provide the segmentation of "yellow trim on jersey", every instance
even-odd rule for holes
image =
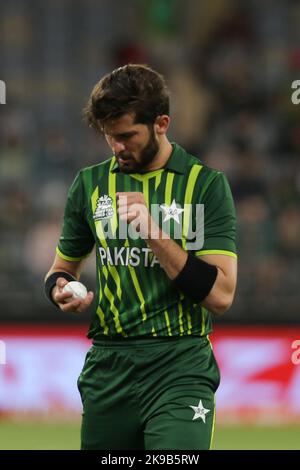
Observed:
[[[161,172],[155,176],[155,191],[156,191],[161,181],[161,179],[163,172]]]
[[[210,444],[209,449],[210,450],[212,446],[214,434],[215,428],[216,409],[216,404],[215,395],[214,396],[214,410],[213,419],[212,428]],[[213,352],[213,346],[209,337],[209,335],[207,335],[207,339],[209,343],[211,349]]]
[[[149,181],[147,180],[143,180],[142,184],[143,186],[143,194],[147,208],[150,210],[149,203],[150,205],[149,196]]]
[[[100,319],[100,324],[101,326],[104,330],[103,334],[106,335],[110,334],[109,333],[109,331],[108,327],[105,322],[105,315],[103,311],[100,306],[98,306],[96,311]]]
[[[137,294],[140,301],[140,307],[142,314],[143,321],[146,321],[147,317],[147,315],[145,309],[145,300],[142,293],[138,280],[135,270],[130,264],[128,267],[130,272],[135,289]]]
[[[98,315],[100,320],[100,324],[104,330],[104,334],[107,335],[109,335],[109,329],[105,322],[105,315],[103,311],[99,305],[96,311],[96,312]],[[102,285],[101,280],[100,272],[98,269],[97,271],[99,283],[99,303],[100,303],[103,293]]]
[[[191,332],[192,328],[192,321],[191,316],[189,312],[187,312],[187,319],[188,329],[187,334],[190,335],[191,335],[192,331]]]
[[[165,192],[165,204],[167,205],[171,205],[172,199],[172,189],[174,178],[174,173],[171,173],[169,172],[166,179]]]
[[[108,179],[108,194],[112,199],[113,215],[110,221],[112,233],[115,234],[117,229],[118,221],[117,215],[116,194],[116,173],[112,173],[111,171],[115,162],[113,158],[110,165],[110,169]]]
[[[145,299],[142,293],[138,279],[135,270],[135,268],[129,264],[128,263],[128,268],[134,285],[137,295],[140,301],[140,307],[142,314],[143,321],[146,321],[147,317],[147,315],[145,309]],[[127,239],[124,246],[127,247],[129,246],[128,239]]]
[[[169,317],[167,310],[164,311],[164,312],[167,328],[169,336],[173,336],[172,335],[171,327]]]
[[[107,283],[102,291],[106,297],[110,304],[110,308],[113,314],[115,325],[117,332],[122,334],[123,336],[127,336],[122,327],[120,323],[119,312],[114,303],[114,296]],[[116,285],[116,290],[117,296],[121,301],[121,296],[122,292],[121,287],[121,282],[119,274],[115,266],[107,265],[109,267],[103,266],[103,273],[107,282],[108,278],[108,274],[109,272]],[[108,248],[106,240],[104,236],[103,227],[101,221],[95,221],[96,232],[100,242],[104,249]],[[94,213],[99,195],[99,190],[97,186],[94,191],[91,198],[92,206],[93,213]],[[100,302],[100,292],[99,294],[99,304]],[[98,315],[101,312],[97,310]]]
[[[215,395],[214,397],[214,403],[213,418],[212,429],[211,433],[211,437],[210,441],[209,450],[211,450],[213,442],[214,434],[215,430],[215,426],[216,410],[216,404]]]
[[[121,297],[122,291],[121,286],[121,282],[119,274],[115,266],[108,265],[108,269],[112,277],[115,282],[117,289],[117,295],[120,301],[121,301]],[[104,236],[103,229],[101,221],[95,221],[96,231],[98,237],[101,244],[105,249],[107,248],[107,244],[106,240]],[[99,191],[97,186],[91,198],[93,212],[95,211],[96,205],[99,195]]]
[[[205,331],[206,321],[207,316],[208,312],[207,309],[202,306],[201,307],[201,317],[202,315],[201,324],[201,336],[203,336]]]
[[[233,252],[225,250],[202,250],[194,252],[197,257],[198,256],[209,254],[219,254],[228,256],[232,257],[236,259],[238,258],[237,254]]]
[[[191,204],[197,178],[202,169],[202,165],[194,164],[190,171],[186,187],[187,188],[185,193],[184,202],[183,224],[182,235],[182,248],[186,251],[186,240],[188,233],[190,221]]]
[[[156,169],[158,170],[153,170],[153,171],[142,174],[129,174],[129,176],[141,182],[148,180],[153,177],[157,177],[158,175],[163,173],[164,169]]]
[[[157,334],[154,327],[153,326],[151,331],[152,335],[156,337],[157,335]]]
[[[116,331],[126,337],[127,336],[122,327],[120,323],[119,314],[119,312],[114,303],[114,299],[115,297],[113,293],[111,291],[108,286],[108,283],[106,283],[105,288],[104,286],[103,292],[110,303],[110,309],[113,315]],[[103,265],[103,272],[107,282],[108,279],[108,272],[107,268]]]
[[[84,259],[90,255],[92,253],[90,252],[87,254],[80,257],[71,257],[64,254],[60,251],[58,247],[56,247],[56,252],[59,257],[67,261],[71,261],[75,262],[80,261]]]
[[[180,335],[183,335],[184,331],[183,324],[183,309],[181,300],[180,299],[178,303],[179,315],[179,321]]]

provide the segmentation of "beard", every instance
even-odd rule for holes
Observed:
[[[147,143],[145,147],[141,150],[138,161],[129,153],[121,152],[123,153],[116,156],[118,162],[119,168],[121,172],[129,174],[132,173],[141,173],[146,172],[149,165],[153,160],[157,154],[159,150],[159,144],[155,137],[153,128],[151,128],[149,138]],[[118,158],[123,158],[121,159],[125,161],[120,162]]]

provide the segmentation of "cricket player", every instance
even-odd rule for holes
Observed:
[[[237,275],[237,260],[235,242],[235,209],[229,185],[223,173],[205,165],[167,137],[170,122],[169,95],[164,78],[148,66],[129,64],[107,74],[95,85],[85,110],[87,123],[105,137],[113,156],[99,164],[80,170],[70,188],[66,202],[63,225],[54,262],[45,279],[45,291],[48,298],[64,312],[81,313],[93,303],[93,316],[88,334],[93,344],[87,355],[78,383],[83,405],[81,449],[165,449],[198,450],[211,448],[215,416],[215,393],[220,383],[220,375],[208,335],[212,330],[212,317],[226,312],[233,302]],[[70,292],[62,292],[69,281],[79,280],[86,259],[96,245],[96,266],[97,286],[95,295],[90,291],[84,299],[73,298]]]

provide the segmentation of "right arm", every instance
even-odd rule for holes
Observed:
[[[51,296],[55,303],[57,303],[60,309],[65,312],[72,312],[79,313],[83,311],[89,307],[92,302],[94,294],[90,290],[84,300],[80,299],[72,300],[72,294],[68,292],[62,292],[63,288],[68,282],[64,277],[59,277],[56,282],[55,286],[52,290]],[[53,273],[62,271],[67,273],[73,276],[78,281],[83,268],[84,260],[76,261],[68,261],[63,259],[56,255],[52,266],[49,271],[46,275],[45,280]]]
[[[66,272],[77,280],[79,280],[85,258],[92,250],[95,242],[94,237],[87,220],[85,214],[86,195],[82,179],[82,172],[79,171],[69,190],[64,213],[64,219],[61,237],[59,240],[57,254],[51,267],[45,278],[47,279],[51,274],[57,272]],[[62,311],[82,312],[90,305],[93,299],[93,293],[89,292],[87,296],[84,300],[78,299],[74,299],[70,293],[62,292],[64,287],[69,281],[62,276],[56,280],[56,284],[51,291],[51,297]],[[67,256],[71,259],[69,260],[64,259],[64,256],[60,256],[60,251]]]

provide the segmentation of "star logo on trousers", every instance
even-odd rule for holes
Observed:
[[[206,414],[210,412],[211,410],[205,408],[202,403],[202,400],[200,399],[198,406],[190,406],[193,410],[195,413],[193,417],[193,421],[194,420],[201,418],[204,423],[206,422]]]

